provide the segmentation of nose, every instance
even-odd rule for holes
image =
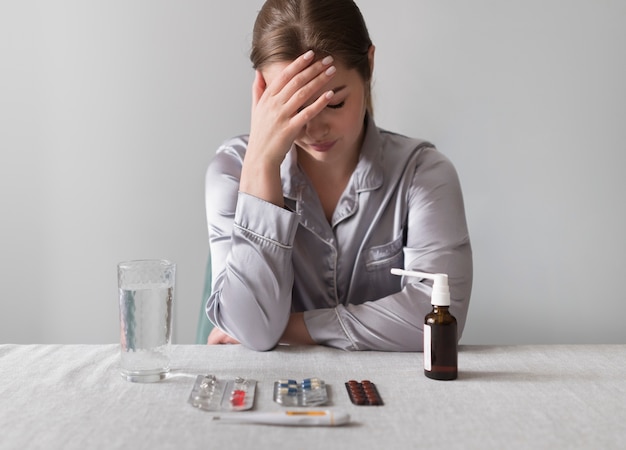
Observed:
[[[329,126],[327,122],[323,118],[323,113],[321,113],[307,123],[305,129],[307,134],[312,140],[316,141],[320,141],[328,134],[329,130]]]

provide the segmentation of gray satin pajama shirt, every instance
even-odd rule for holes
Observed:
[[[290,150],[282,164],[281,172],[285,209],[239,191],[239,181],[248,136],[235,137],[221,145],[209,166],[206,177],[206,206],[212,266],[212,295],[207,299],[206,310],[211,322],[247,347],[257,350],[269,350],[277,345],[292,312],[304,311],[305,323],[312,338],[319,344],[349,350],[423,351],[423,318],[430,310],[431,281],[392,275],[389,269],[396,267],[432,273],[448,273],[451,293],[451,312],[458,320],[459,339],[466,320],[472,284],[472,255],[460,183],[452,163],[429,143],[381,130],[369,119],[357,167],[339,201],[330,224],[326,218],[318,197],[307,177],[298,166],[295,147]]]

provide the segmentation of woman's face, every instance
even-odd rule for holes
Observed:
[[[309,104],[329,90],[333,90],[335,94],[324,110],[310,121],[301,131],[294,143],[310,157],[321,162],[337,162],[348,159],[352,160],[359,152],[362,140],[364,128],[364,119],[367,107],[365,82],[356,70],[347,68],[337,60],[335,64],[337,71],[330,81],[307,101],[303,107]],[[264,68],[262,72],[265,79],[268,84],[286,67],[287,63],[273,63]]]

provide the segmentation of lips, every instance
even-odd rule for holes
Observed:
[[[336,142],[337,141],[325,141],[327,142],[322,142],[310,143],[309,146],[312,150],[319,152],[325,152],[329,150],[333,147]]]

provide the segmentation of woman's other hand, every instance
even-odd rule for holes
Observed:
[[[230,344],[240,344],[239,342],[215,326],[210,333],[207,340],[207,345]]]

